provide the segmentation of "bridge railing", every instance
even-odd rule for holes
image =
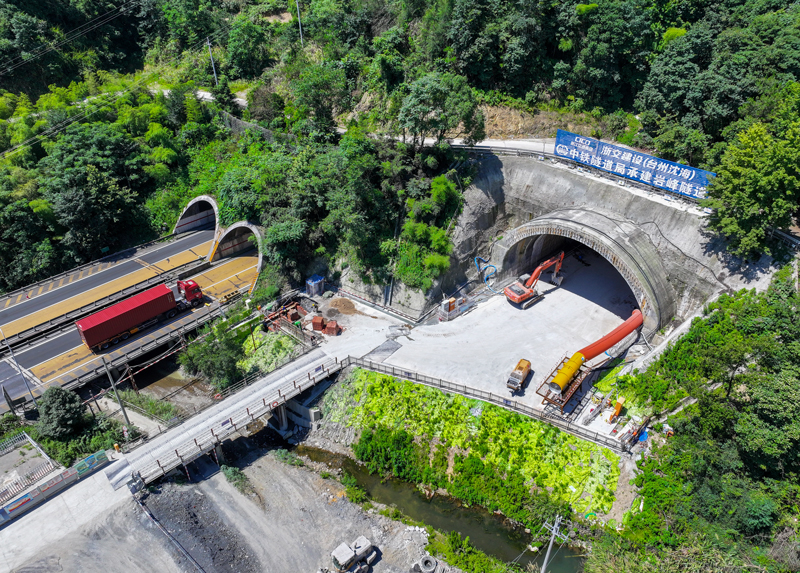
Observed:
[[[188,463],[208,452],[227,438],[262,416],[268,414],[305,390],[345,367],[345,363],[333,360],[321,363],[306,373],[276,388],[269,389],[259,396],[254,396],[247,402],[241,405],[234,414],[225,419],[218,420],[207,428],[200,431],[168,451],[161,452],[151,461],[136,468],[145,483],[149,483],[178,467]]]
[[[625,451],[624,444],[613,438],[584,428],[521,403],[494,394],[444,380],[423,375],[403,368],[393,367],[354,357],[348,357],[343,360],[328,360],[276,388],[270,388],[260,395],[251,397],[237,408],[236,412],[225,419],[218,420],[209,427],[187,437],[180,445],[168,451],[160,452],[153,461],[136,468],[145,483],[151,482],[178,467],[186,464],[208,452],[227,438],[260,417],[270,413],[304,391],[331,375],[352,365],[380,373],[491,403],[550,425],[575,436],[620,453]],[[230,388],[232,394],[258,380],[251,380],[245,384]]]

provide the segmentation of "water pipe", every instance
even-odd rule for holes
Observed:
[[[489,285],[488,280],[497,273],[497,269],[495,265],[488,264],[488,261],[480,257],[475,257],[474,261],[479,275],[484,271],[490,268],[493,269],[489,274],[484,277],[484,283],[487,288],[491,291],[496,294],[502,294],[494,289]],[[483,269],[480,268],[479,261],[480,261],[486,264]]]

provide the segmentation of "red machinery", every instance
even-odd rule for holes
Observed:
[[[560,254],[542,263],[530,274],[520,276],[517,282],[505,288],[504,293],[509,301],[516,304],[521,305],[523,309],[526,309],[542,298],[543,294],[537,294],[535,288],[542,272],[551,266],[555,265],[553,272],[553,276],[555,284],[560,284],[561,278],[558,274],[563,263],[565,253],[562,251]]]
[[[164,318],[173,318],[177,313],[201,304],[204,296],[199,286],[194,280],[177,281],[177,289],[180,297],[177,301],[172,290],[163,284],[136,295],[80,320],[75,323],[84,344],[93,351],[105,349],[154,324]]]
[[[549,383],[550,390],[558,394],[564,391],[575,376],[583,363],[599,355],[620,342],[637,329],[643,324],[643,315],[637,308],[625,322],[603,337],[575,353],[558,371]]]

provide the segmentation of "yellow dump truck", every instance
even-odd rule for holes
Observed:
[[[521,391],[524,387],[528,376],[531,370],[531,364],[528,360],[522,359],[518,363],[510,375],[507,381],[507,387],[513,392]]]

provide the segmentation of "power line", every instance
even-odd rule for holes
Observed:
[[[87,107],[94,105],[94,109],[88,109],[82,113],[65,119],[46,129],[41,133],[33,136],[0,154],[0,158],[4,158],[34,144],[38,141],[55,135],[63,131],[72,124],[91,116],[133,90],[145,85],[150,78],[158,73],[154,71],[140,79],[123,91],[114,93],[102,94],[93,99],[87,100]],[[229,25],[224,25],[207,38],[215,38],[231,29]],[[203,38],[185,51],[192,51],[206,43],[207,39]],[[170,65],[184,56],[184,52],[169,60],[166,65]]]
[[[55,43],[48,43],[42,44],[33,49],[29,53],[30,57],[19,55],[0,63],[0,76],[12,72],[19,67],[39,58],[48,53],[104,25],[122,15],[129,13],[128,7],[133,8],[129,5],[134,5],[139,4],[142,0],[128,0],[128,1],[112,10],[93,19],[68,33],[65,37]]]

